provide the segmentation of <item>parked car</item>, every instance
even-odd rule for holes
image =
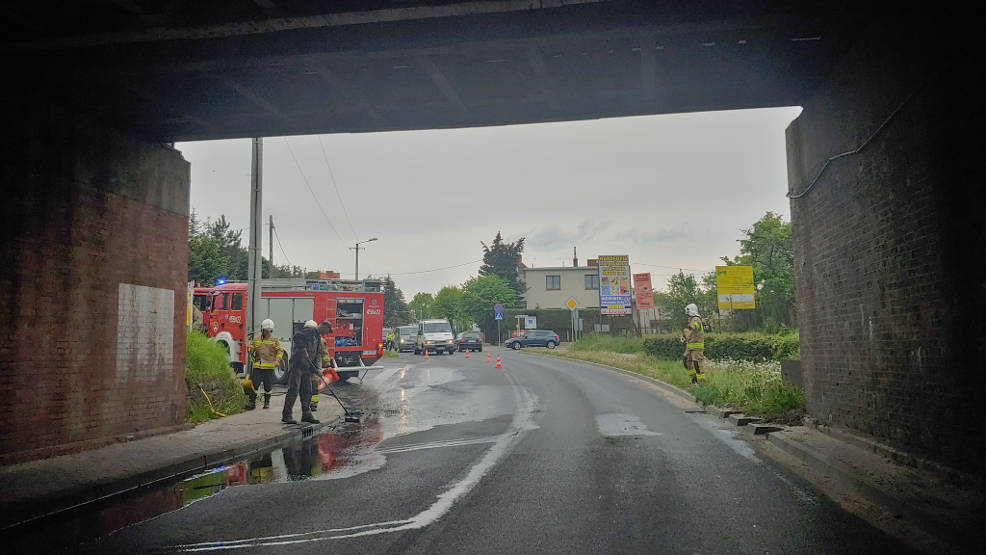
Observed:
[[[417,335],[414,350],[415,354],[420,354],[425,351],[439,353],[446,352],[452,355],[455,351],[455,341],[452,327],[449,321],[444,319],[432,319],[428,320],[424,320],[418,323]]]
[[[472,331],[466,331],[458,334],[456,340],[457,346],[457,350],[461,352],[467,349],[471,351],[482,351],[482,341],[478,332]]]
[[[415,341],[417,333],[417,325],[409,325],[407,326],[400,326],[396,329],[395,336],[396,349],[400,352],[407,352],[414,351],[415,347]]]
[[[531,347],[540,346],[552,349],[556,347],[560,342],[560,338],[558,334],[550,330],[538,330],[525,330],[519,335],[505,341],[504,346],[518,351],[521,347]]]

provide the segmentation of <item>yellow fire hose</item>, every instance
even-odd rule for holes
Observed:
[[[221,417],[225,417],[226,415],[216,410],[213,405],[209,397],[202,386],[199,384],[199,388],[206,400],[212,412],[220,416]]]

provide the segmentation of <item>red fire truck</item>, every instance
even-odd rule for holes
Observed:
[[[214,289],[213,287],[203,287],[195,286],[193,293],[192,303],[201,313],[202,318],[200,322],[205,329],[209,329],[209,316],[210,306]]]
[[[356,281],[344,280],[302,280],[295,278],[264,280],[261,285],[261,302],[258,308],[257,322],[270,317],[275,323],[275,335],[281,341],[286,353],[281,366],[275,369],[275,381],[283,384],[288,369],[292,336],[309,320],[319,321],[330,320],[334,333],[324,336],[335,367],[342,380],[359,375],[360,371],[374,364],[383,354],[383,339],[384,295],[381,282],[371,280]],[[246,282],[234,282],[216,286],[212,294],[208,319],[208,335],[225,346],[230,354],[230,363],[238,375],[243,375],[246,359],[245,323],[248,287]]]

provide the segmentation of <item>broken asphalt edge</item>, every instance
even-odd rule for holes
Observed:
[[[318,431],[342,423],[342,415],[335,415],[330,419],[316,424],[286,427],[282,432],[276,435],[179,458],[164,460],[157,467],[123,478],[100,480],[59,492],[55,497],[42,498],[23,503],[23,510],[3,514],[0,524],[0,531],[11,532],[23,526],[95,503],[103,501],[170,480],[278,447],[293,440],[311,437]]]

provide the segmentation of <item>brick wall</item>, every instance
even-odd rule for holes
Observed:
[[[812,191],[803,198],[791,200],[803,375],[808,411],[823,422],[863,432],[912,453],[981,474],[985,442],[974,418],[983,391],[986,281],[979,267],[986,235],[982,195],[983,112],[979,82],[983,78],[981,62],[963,59],[962,33],[938,37],[930,23],[904,14],[878,23],[864,34],[787,130],[789,189],[799,193],[813,179],[827,157],[856,148],[900,106],[904,106],[862,152],[833,162]]]
[[[95,120],[70,116],[48,106],[14,116],[8,114],[0,157],[7,196],[0,209],[3,229],[0,307],[0,395],[0,451],[4,462],[40,457],[98,445],[132,434],[143,435],[180,426],[184,415],[185,285],[187,277],[187,227],[189,167],[178,152],[165,145],[147,143],[106,128]],[[121,319],[120,307],[139,313]],[[139,291],[124,301],[123,291]],[[121,323],[138,329],[119,330]]]

